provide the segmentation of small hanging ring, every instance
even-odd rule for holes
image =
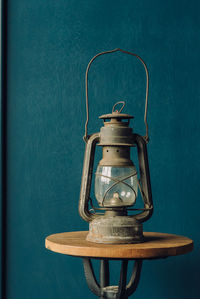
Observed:
[[[121,112],[123,109],[126,103],[124,102],[126,101],[119,101],[115,103],[112,109],[112,113],[116,112],[121,113]],[[119,111],[117,110],[114,111],[115,107],[119,104],[122,104],[122,106],[120,110]]]

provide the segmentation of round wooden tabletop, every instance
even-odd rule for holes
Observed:
[[[145,232],[144,235],[145,238],[143,243],[135,244],[118,244],[113,245],[94,243],[86,241],[87,231],[78,231],[74,232],[68,232],[55,234],[51,235],[46,238],[45,243],[46,248],[52,251],[63,254],[82,257],[104,258],[123,259],[121,258],[134,259],[141,258],[139,259],[159,258],[178,255],[185,254],[193,250],[193,241],[186,237],[172,234],[149,232]]]

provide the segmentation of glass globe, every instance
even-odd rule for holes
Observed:
[[[135,203],[137,195],[138,189],[137,171],[135,166],[122,167],[112,166],[104,166],[98,165],[95,180],[95,195],[99,205],[102,207],[116,207],[131,206]]]

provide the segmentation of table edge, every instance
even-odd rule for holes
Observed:
[[[46,237],[45,242],[45,247],[49,250],[58,253],[76,257],[83,257],[99,258],[122,259],[122,258],[129,259],[156,259],[163,258],[172,256],[176,256],[186,254],[192,251],[194,246],[193,240],[187,237],[179,235],[174,234],[162,233],[157,232],[157,234],[170,235],[179,237],[183,237],[188,239],[189,244],[180,245],[175,247],[155,248],[151,248],[137,249],[124,248],[122,252],[117,254],[112,253],[112,254],[107,253],[111,250],[110,244],[108,248],[104,247],[105,248],[97,247],[85,247],[87,252],[89,250],[89,254],[80,254],[80,251],[84,249],[84,245],[81,250],[79,246],[72,246],[64,244],[59,244],[59,245],[52,241],[47,239],[50,237],[59,234],[54,234]],[[117,245],[119,249],[119,244],[117,244]],[[152,231],[148,233],[153,233]],[[114,246],[116,245],[111,245]],[[152,252],[153,249],[153,254]]]

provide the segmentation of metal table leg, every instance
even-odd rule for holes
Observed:
[[[104,288],[108,286],[109,286],[109,261],[107,259],[104,259],[100,260],[100,281],[101,295],[100,299],[104,299],[105,298],[103,294],[103,288]]]
[[[139,282],[142,265],[142,259],[136,259],[135,261],[130,280],[127,285],[127,279],[128,259],[123,259],[122,261],[119,284],[118,286],[109,286],[109,259],[100,259],[100,282],[98,283],[95,276],[91,260],[90,258],[83,258],[83,262],[85,275],[88,286],[93,293],[101,299],[126,299],[134,293],[137,287]]]

